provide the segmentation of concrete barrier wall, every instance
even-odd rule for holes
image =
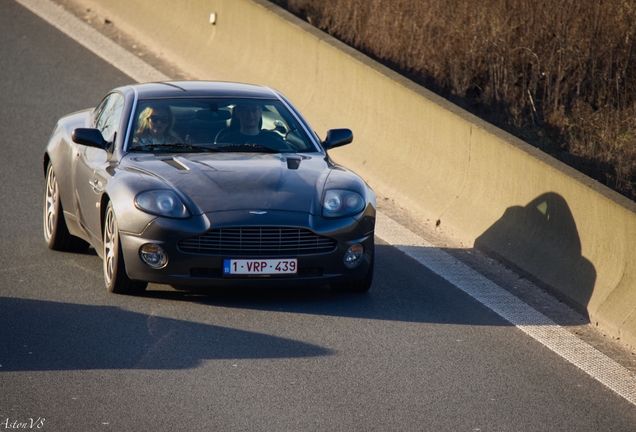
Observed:
[[[329,128],[349,127],[355,131],[355,144],[330,151],[335,160],[357,171],[379,193],[433,221],[438,221],[445,230],[460,238],[466,246],[481,247],[499,255],[553,289],[566,300],[588,313],[591,321],[632,346],[636,346],[636,255],[630,241],[636,233],[636,207],[633,203],[517,139],[480,120],[373,61],[264,0],[107,0],[78,0],[111,19],[118,26],[198,78],[248,82],[272,86],[287,95],[307,117],[321,137]],[[210,13],[216,13],[216,25],[209,24]]]

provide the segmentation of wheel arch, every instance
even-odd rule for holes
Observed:
[[[46,179],[48,165],[51,163],[51,159],[49,154],[47,153],[49,152],[45,152],[43,156],[43,173]]]
[[[100,227],[102,234],[105,226],[106,213],[108,205],[111,200],[109,195],[107,193],[103,193],[101,197],[100,204]]]

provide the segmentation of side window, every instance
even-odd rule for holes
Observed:
[[[123,96],[117,93],[112,93],[106,97],[98,107],[98,112],[95,119],[95,127],[101,131],[102,135],[106,141],[112,141],[117,130],[120,122],[124,100]]]

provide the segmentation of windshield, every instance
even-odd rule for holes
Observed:
[[[134,117],[128,147],[129,151],[152,152],[254,152],[277,153],[313,152],[317,151],[300,124],[288,109],[279,100],[269,100],[226,98],[194,98],[192,99],[177,99],[145,100],[139,101]]]

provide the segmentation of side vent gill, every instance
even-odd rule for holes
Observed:
[[[297,156],[288,156],[286,159],[287,164],[287,168],[291,170],[297,170],[299,167],[302,160],[302,158]]]

